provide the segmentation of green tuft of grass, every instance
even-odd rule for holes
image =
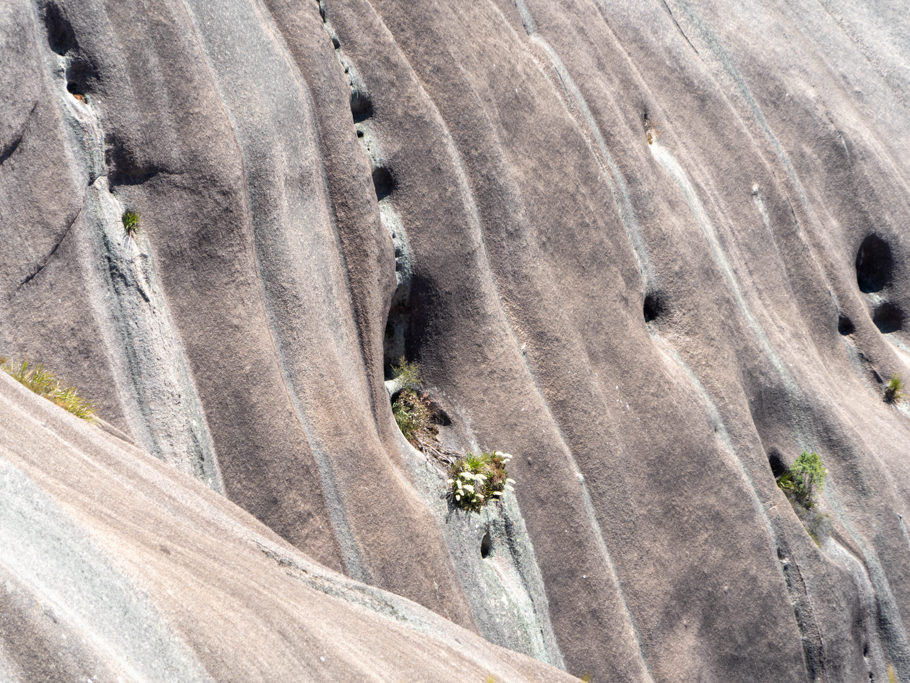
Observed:
[[[903,388],[904,388],[903,382],[899,376],[895,374],[886,386],[884,396],[885,401],[889,403],[895,403],[901,400],[904,396]]]
[[[91,422],[95,416],[93,404],[78,394],[77,388],[70,386],[64,386],[53,373],[40,364],[33,364],[26,360],[15,363],[2,357],[0,361],[0,368],[16,380],[37,394],[53,402],[76,416]]]
[[[140,225],[140,217],[139,213],[131,210],[126,210],[122,216],[122,221],[124,229],[129,236],[134,236],[139,231]]]
[[[817,493],[823,489],[824,481],[827,471],[818,455],[804,451],[787,471],[777,479],[777,485],[793,500],[808,510],[815,506]]]
[[[455,505],[467,510],[477,512],[488,502],[500,499],[506,491],[513,490],[514,481],[507,476],[507,465],[513,456],[493,450],[476,455],[470,452],[452,464],[448,483],[451,488],[449,494],[451,499]]]

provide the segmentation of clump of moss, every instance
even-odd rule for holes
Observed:
[[[448,481],[451,499],[456,506],[472,511],[478,511],[487,503],[501,498],[506,491],[511,491],[514,480],[508,478],[506,467],[512,456],[506,453],[495,451],[491,452],[481,452],[478,456],[470,452],[451,465],[451,477]]]
[[[76,416],[89,421],[94,419],[94,408],[93,404],[78,394],[77,388],[70,386],[64,386],[55,375],[40,364],[32,364],[26,360],[15,363],[4,358],[0,358],[0,368],[16,380],[37,394],[53,402]]]
[[[895,403],[899,401],[904,397],[903,386],[903,382],[899,376],[895,374],[886,386],[884,394],[884,400],[889,403]]]

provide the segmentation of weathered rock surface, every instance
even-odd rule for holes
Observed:
[[[910,19],[901,3],[830,0],[748,4],[699,0],[610,3],[599,0],[486,0],[442,3],[408,0],[147,0],[5,0],[0,18],[0,352],[43,361],[97,402],[100,414],[143,449],[208,483],[317,563],[415,601],[490,640],[597,680],[865,680],[910,679],[910,410],[883,402],[883,383],[896,373],[910,380]],[[103,527],[109,555],[84,581],[109,580],[124,600],[132,594],[109,562],[149,567],[137,584],[156,658],[126,640],[109,642],[151,677],[161,666],[233,677],[200,658],[196,636],[170,636],[176,612],[164,586],[222,572],[237,596],[244,582],[265,583],[277,560],[247,552],[231,566],[178,568],[183,553],[159,558],[152,536],[125,531],[140,519],[176,535],[187,525],[168,488],[199,491],[173,472],[108,454],[90,471],[126,486],[146,470],[170,483],[136,501],[114,495],[110,507],[79,466],[81,449],[45,446],[53,460],[39,459],[8,420],[22,410],[5,405],[0,430],[8,486],[35,487],[75,519],[55,527],[55,538],[91,567],[81,535]],[[449,447],[508,450],[518,489],[502,510],[471,518],[447,509],[442,471],[406,444],[394,424],[383,379],[400,353],[420,363],[430,396],[447,413]],[[802,450],[818,451],[830,473],[820,508],[832,527],[817,546],[776,484],[770,462],[790,464]],[[48,576],[12,595],[36,639],[58,637],[36,615],[55,594]],[[231,649],[235,637],[216,606],[181,612],[198,634]],[[99,630],[90,642],[70,639],[58,663],[65,678],[96,659],[111,631]],[[187,563],[220,551],[224,529],[203,512]],[[15,548],[3,544],[0,567],[14,586],[24,574]],[[279,589],[267,589],[277,611],[254,627],[262,638],[279,638]],[[125,208],[142,214],[140,234],[128,238],[119,222]],[[214,493],[197,499],[239,519]],[[3,651],[10,668],[27,656]]]
[[[317,565],[234,504],[126,442],[89,425],[33,395],[4,375],[0,377],[0,408],[4,419],[0,437],[0,540],[4,551],[0,568],[0,676],[4,680],[486,680],[573,680],[566,674],[533,659],[496,646],[401,597],[359,583]]]

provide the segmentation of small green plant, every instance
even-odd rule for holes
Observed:
[[[419,441],[435,438],[435,427],[432,422],[432,411],[424,398],[412,389],[402,389],[392,403],[392,411],[398,426],[405,438],[414,445],[418,445]]]
[[[436,435],[436,428],[433,422],[433,412],[427,400],[419,391],[421,380],[418,364],[409,362],[402,356],[396,365],[392,365],[393,377],[398,385],[398,392],[392,403],[392,411],[398,426],[405,437],[413,445],[418,446],[423,442],[432,441]]]
[[[895,374],[886,386],[884,396],[885,401],[889,403],[895,403],[899,401],[904,397],[903,388],[903,382],[899,376]]]
[[[94,407],[92,403],[79,395],[75,387],[66,387],[48,370],[42,364],[32,364],[26,360],[16,363],[0,357],[0,368],[35,393],[51,401],[75,415],[88,421],[92,421],[94,417]]]
[[[451,477],[448,481],[451,498],[455,505],[470,511],[478,511],[488,502],[499,499],[507,491],[513,490],[514,480],[508,478],[506,467],[512,456],[506,453],[495,451],[491,452],[481,452],[478,456],[470,452],[451,465]]]
[[[129,236],[134,236],[139,231],[140,223],[140,214],[131,210],[126,210],[122,216],[122,221],[124,229]]]
[[[806,509],[812,509],[816,502],[816,494],[823,489],[824,481],[827,471],[818,455],[804,451],[787,471],[777,479],[778,486],[794,500]]]
[[[401,356],[398,361],[397,365],[392,365],[393,376],[399,383],[401,389],[417,390],[421,385],[421,380],[419,368],[417,364],[406,361],[405,357]]]

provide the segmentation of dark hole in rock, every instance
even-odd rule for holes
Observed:
[[[364,121],[373,115],[373,106],[370,97],[365,93],[356,89],[351,92],[350,101],[350,106],[354,123],[359,123]]]
[[[651,322],[658,318],[664,311],[664,305],[659,295],[655,292],[650,292],[646,294],[643,305],[643,313],[645,322]]]
[[[431,419],[434,424],[441,426],[450,426],[452,423],[451,419],[447,412],[437,402],[431,398],[427,397],[427,402],[431,410]]]
[[[67,90],[72,94],[84,95],[91,92],[98,80],[98,70],[94,63],[82,56],[78,56],[72,58],[66,70]]]
[[[855,327],[850,318],[843,314],[840,314],[838,320],[838,332],[842,335],[850,335],[855,331]]]
[[[863,652],[863,656],[866,657],[868,656],[869,648],[869,647],[868,643],[864,643]]]
[[[775,478],[776,479],[783,475],[788,469],[783,460],[780,453],[775,449],[771,449],[768,453],[768,458],[770,467]]]
[[[109,133],[105,138],[106,147],[105,152],[105,158],[108,169],[108,176],[111,186],[120,185],[139,185],[162,173],[168,173],[166,169],[139,157],[134,146],[118,136]]]
[[[777,546],[776,550],[778,559],[783,561],[784,557],[784,554],[781,548]]]
[[[856,264],[857,280],[860,290],[867,293],[880,291],[891,282],[893,271],[893,259],[890,246],[879,235],[871,234],[864,239],[858,251],[856,258]]]
[[[105,154],[105,160],[110,172],[116,175],[130,175],[139,170],[140,164],[126,144],[118,137],[108,133],[105,140],[106,145]]]
[[[77,47],[75,35],[71,25],[57,5],[50,3],[45,6],[43,18],[47,32],[49,46],[56,54],[63,55]]]
[[[490,536],[488,532],[484,534],[481,543],[480,550],[482,558],[486,558],[490,555],[492,545]]]
[[[381,167],[373,168],[372,177],[377,198],[380,201],[390,195],[396,189],[396,182],[392,174],[387,168]]]
[[[410,357],[419,355],[415,352],[410,354],[408,353],[406,336],[410,311],[400,294],[401,288],[399,287],[393,296],[393,303],[389,311],[386,323],[384,341],[384,355],[385,379],[392,379],[395,374],[391,367],[399,362],[398,361],[402,355]]]
[[[901,308],[893,303],[885,302],[876,307],[873,316],[873,321],[878,328],[883,333],[889,333],[896,332],[902,329],[905,316]]]
[[[357,137],[359,138],[363,138],[364,134],[363,130],[357,129],[356,132]]]
[[[332,36],[331,39],[333,46],[336,50],[340,48],[340,43],[339,39],[335,36]]]

